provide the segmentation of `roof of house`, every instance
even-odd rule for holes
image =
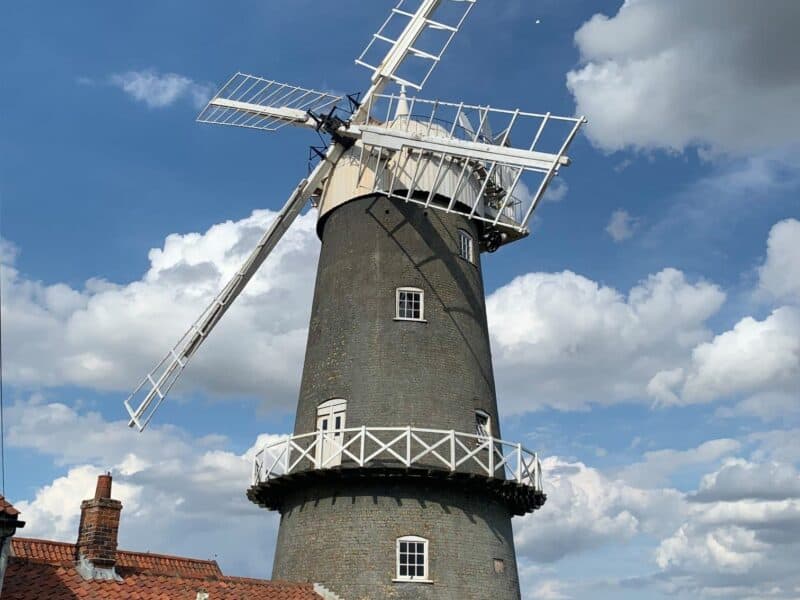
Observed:
[[[209,600],[320,600],[312,584],[293,583],[225,576],[215,561],[195,559],[139,552],[117,551],[116,571],[122,581],[85,581],[75,568],[75,544],[15,537],[12,541],[12,553],[7,568],[2,593],[3,600],[31,600],[45,598],[52,600],[74,600],[78,598],[90,600],[196,600],[199,592],[207,592]]]
[[[5,515],[11,517],[15,517],[20,514],[18,510],[14,508],[12,504],[7,501],[1,494],[0,497],[0,514]]]

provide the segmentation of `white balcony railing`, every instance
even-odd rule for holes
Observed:
[[[362,427],[345,429],[313,432],[289,437],[267,445],[255,454],[253,477],[254,484],[297,472],[318,469],[325,469],[341,465],[362,467],[388,464],[474,473],[515,482],[542,491],[541,465],[537,455],[520,445],[489,437],[453,431],[408,427]]]

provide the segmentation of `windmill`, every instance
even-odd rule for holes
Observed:
[[[248,497],[259,505],[282,512],[273,576],[281,579],[318,581],[345,597],[519,598],[519,588],[510,519],[544,504],[538,456],[522,446],[501,440],[486,318],[480,254],[528,236],[530,220],[550,182],[569,161],[566,152],[585,119],[418,98],[406,92],[422,88],[477,0],[400,0],[355,62],[371,71],[371,84],[363,95],[343,97],[240,73],[230,78],[197,117],[199,122],[270,131],[292,126],[312,129],[330,137],[329,146],[316,150],[319,161],[293,192],[246,262],[192,326],[124,402],[133,428],[144,429],[196,352],[309,201],[318,209],[318,231],[322,244],[294,434],[258,451]]]

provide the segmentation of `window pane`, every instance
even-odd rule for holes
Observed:
[[[401,565],[399,569],[399,572],[400,576],[406,576],[408,575],[407,568],[406,566]]]
[[[409,319],[422,320],[422,310],[423,296],[421,292],[398,290],[397,295],[397,317],[405,319]]]

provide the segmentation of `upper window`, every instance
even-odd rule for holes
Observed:
[[[396,318],[402,320],[407,320],[424,321],[424,293],[421,289],[404,287],[396,289]]]
[[[482,438],[488,438],[492,436],[491,425],[491,420],[489,414],[481,410],[477,410],[475,413],[476,423],[476,434]]]
[[[396,579],[406,581],[428,581],[428,540],[424,538],[415,536],[405,536],[397,539],[397,545],[396,549],[397,557],[397,563]]]
[[[459,253],[460,257],[474,264],[474,241],[472,236],[467,232],[463,230],[459,230]]]

